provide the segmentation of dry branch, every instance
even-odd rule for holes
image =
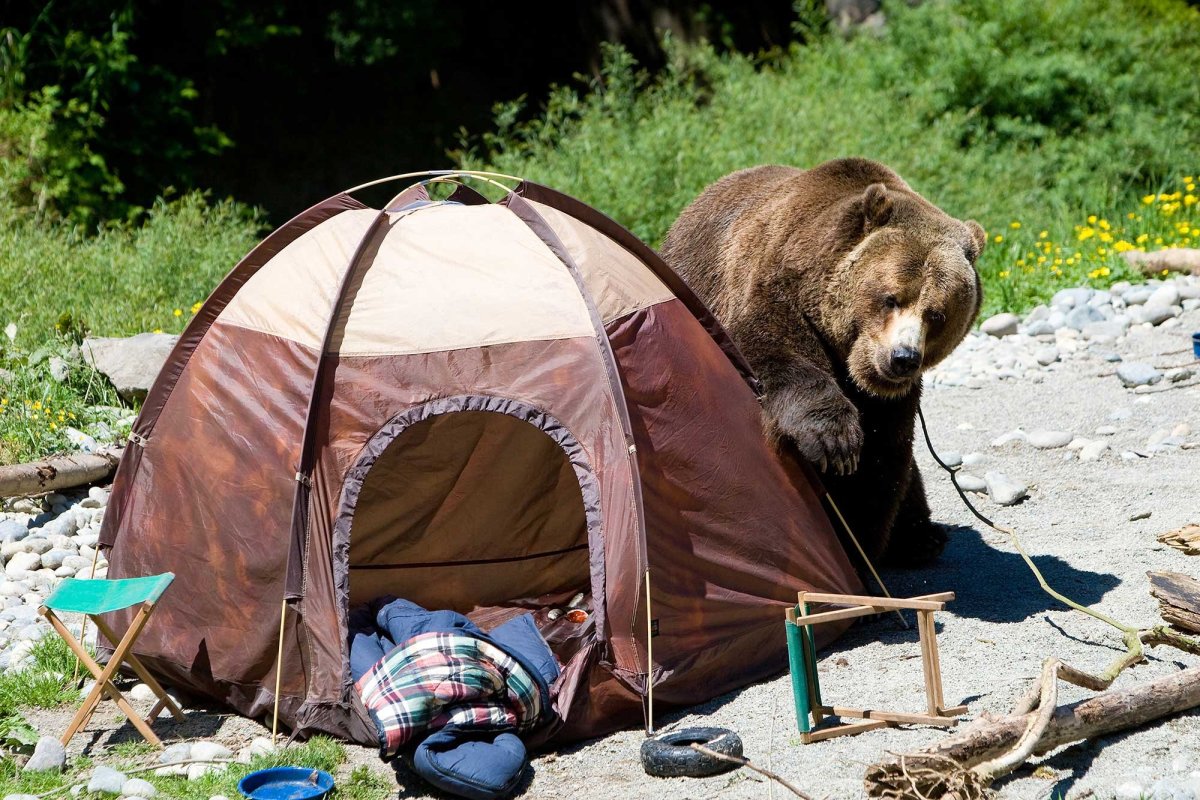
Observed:
[[[17,497],[76,487],[106,479],[114,472],[124,449],[114,448],[91,454],[80,454],[51,457],[38,462],[0,466],[0,497]]]
[[[1200,633],[1200,581],[1183,574],[1170,572],[1148,572],[1151,594],[1160,602],[1160,614],[1166,622],[1184,630]]]
[[[864,781],[868,796],[874,798],[961,798],[982,796],[978,794],[949,793],[947,788],[959,774],[1013,750],[1030,727],[1032,714],[1019,714],[996,719],[985,719],[926,749],[868,767]],[[1065,744],[1136,727],[1157,719],[1200,706],[1200,667],[1192,667],[1123,691],[1111,691],[1055,710],[1032,752],[1040,754]],[[968,781],[973,789],[979,785],[977,781]]]

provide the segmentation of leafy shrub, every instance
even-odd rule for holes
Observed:
[[[995,235],[1013,234],[1010,221],[1024,221],[1025,231],[1008,244],[1021,245],[1023,236],[1046,230],[1060,242],[1073,237],[1073,226],[1090,215],[1117,219],[1137,209],[1142,193],[1163,191],[1199,169],[1200,85],[1186,68],[1200,51],[1200,11],[1176,0],[1070,0],[1035,5],[1018,0],[930,0],[916,9],[899,2],[888,7],[890,21],[883,37],[819,37],[780,56],[717,55],[711,48],[670,46],[671,63],[658,77],[641,72],[622,50],[610,50],[602,76],[582,88],[556,87],[534,119],[519,122],[522,102],[497,107],[497,129],[456,154],[463,166],[484,166],[553,185],[601,208],[652,244],[659,242],[676,215],[706,184],[731,171],[764,162],[808,166],[838,156],[859,155],[887,162],[922,193],[955,216],[978,219]],[[1044,268],[1022,281],[1020,292],[1000,288],[999,277],[1019,260],[1007,246],[987,248],[979,266],[985,278],[986,313],[1007,305],[1017,311],[1073,281],[1105,283],[1127,273],[1113,252],[1104,255],[1109,275],[1095,274],[1096,264],[1055,273]]]

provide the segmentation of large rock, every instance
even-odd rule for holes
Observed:
[[[1020,322],[1020,318],[1014,314],[1010,313],[1002,313],[993,316],[984,321],[981,325],[980,330],[984,333],[996,337],[1002,337],[1018,333],[1018,326]]]
[[[0,543],[6,543],[19,541],[25,539],[28,535],[29,531],[26,524],[10,519],[0,520]]]
[[[126,338],[90,338],[83,340],[82,351],[85,359],[97,370],[108,378],[122,397],[130,401],[144,399],[176,342],[178,336],[163,334],[144,333]]]
[[[1117,376],[1126,387],[1133,388],[1138,386],[1155,384],[1162,380],[1162,373],[1149,364],[1137,362],[1125,362],[1118,366],[1116,372]]]
[[[23,768],[24,771],[55,771],[60,772],[64,769],[66,762],[66,751],[64,747],[56,737],[44,736],[38,740],[33,754]]]

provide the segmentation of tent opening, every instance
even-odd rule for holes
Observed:
[[[522,612],[533,610],[540,626],[554,627],[567,604],[592,610],[588,530],[579,478],[559,443],[529,422],[500,412],[467,410],[430,416],[405,428],[380,455],[363,480],[350,529],[350,607],[387,595],[399,596],[431,609],[452,609],[465,613],[486,630]],[[591,625],[572,625],[572,640]]]

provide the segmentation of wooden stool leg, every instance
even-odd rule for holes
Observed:
[[[941,694],[940,666],[936,646],[936,635],[933,618],[933,611],[918,611],[918,628],[922,654],[922,660],[926,691],[927,711],[930,716],[940,715],[940,708],[943,704]]]
[[[177,721],[184,721],[185,718],[181,710],[170,698],[165,690],[158,682],[145,668],[132,652],[126,655],[125,660],[144,683],[150,687],[159,700],[150,713],[147,720],[151,724],[164,707],[169,710]],[[117,639],[112,630],[98,617],[94,619],[102,634],[111,641],[116,641]]]

